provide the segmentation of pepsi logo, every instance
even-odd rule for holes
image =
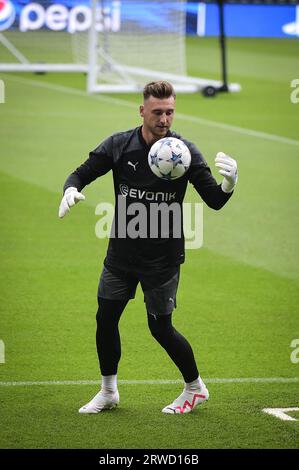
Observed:
[[[15,9],[13,3],[9,0],[0,0],[0,31],[7,29],[14,23],[16,15]]]

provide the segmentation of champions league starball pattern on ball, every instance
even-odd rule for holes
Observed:
[[[153,173],[160,178],[169,181],[182,177],[188,169],[191,163],[191,155],[187,146],[179,139],[172,137],[166,137],[159,140],[153,144],[148,155],[148,163]]]

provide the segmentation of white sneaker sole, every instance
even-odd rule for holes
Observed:
[[[80,414],[97,414],[103,411],[104,410],[110,410],[117,407],[118,404],[116,403],[109,406],[108,405],[103,407],[104,408],[99,409],[91,408],[87,408],[86,405],[80,408],[79,411]]]
[[[107,398],[107,404],[102,402],[106,399],[101,396],[97,398],[97,396],[101,393],[98,393],[90,402],[80,408],[79,411],[80,414],[97,414],[104,410],[110,410],[116,407],[119,403],[119,396],[118,394],[112,398],[112,397],[108,400]]]

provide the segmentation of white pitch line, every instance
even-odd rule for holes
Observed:
[[[185,121],[205,125],[213,128],[217,128],[228,131],[265,140],[277,142],[284,144],[299,146],[299,140],[292,139],[278,135],[257,131],[252,129],[244,128],[220,122],[214,121],[204,118],[178,113],[176,113],[176,118]],[[13,76],[9,76],[6,74],[2,74],[6,80],[41,88],[45,88],[51,90],[74,95],[99,101],[111,103],[116,105],[125,106],[137,110],[138,106],[130,101],[118,98],[114,98],[109,96],[99,95],[90,95],[83,91],[72,88],[54,84],[41,82],[36,80],[25,79]]]
[[[49,381],[0,381],[0,387],[28,386],[43,385],[49,386],[58,385],[99,385],[100,380],[70,380],[58,381],[53,380]],[[222,384],[231,383],[299,383],[299,377],[289,378],[278,377],[266,378],[256,378],[252,377],[250,378],[213,378],[205,379],[205,383],[218,383]],[[181,380],[118,380],[118,383],[122,385],[160,385],[179,384],[184,382]]]
[[[208,126],[213,127],[232,132],[234,132],[248,136],[259,138],[266,140],[273,141],[285,144],[299,146],[299,141],[281,136],[267,133],[246,128],[242,128],[237,126],[232,125],[215,121],[207,120],[209,119],[199,117],[191,116],[183,114],[176,113],[176,118],[195,123],[202,124]]]
[[[292,412],[298,412],[299,410],[299,408],[297,407],[291,407],[289,408],[264,408],[262,411],[266,413],[274,416],[284,421],[298,421],[298,420],[288,415],[287,413]]]
[[[138,105],[126,100],[117,98],[113,98],[109,96],[99,95],[91,95],[86,92],[81,90],[68,87],[62,85],[52,84],[48,82],[44,82],[23,78],[2,74],[1,76],[5,75],[5,80],[11,81],[22,84],[32,86],[38,88],[43,88],[55,91],[73,95],[90,99],[100,101],[111,103],[117,105],[129,107],[133,109],[137,109]]]

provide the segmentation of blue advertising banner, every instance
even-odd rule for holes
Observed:
[[[89,1],[75,0],[30,1],[26,0],[0,0],[0,32],[9,29],[17,29],[23,32],[44,29],[55,31],[66,31],[70,33],[89,30],[91,20],[91,10]],[[299,37],[299,6],[290,5],[224,4],[226,36],[247,37]],[[112,0],[107,3],[105,15],[98,14],[97,29],[100,31],[104,29],[115,33],[120,31],[124,22],[132,22],[135,26],[144,28],[148,27],[158,29],[163,25],[164,29],[172,30],[171,14],[164,14],[159,4],[146,1],[141,1],[134,4],[125,0]],[[211,36],[219,35],[219,13],[217,4],[192,1],[186,4],[187,19],[186,26],[186,31],[188,35]],[[170,11],[181,6],[169,1]]]
[[[293,5],[256,5],[224,4],[225,28],[226,36],[245,37],[299,37],[299,6]],[[219,23],[218,6],[215,4],[196,3],[188,3],[188,9],[187,34],[205,36],[214,36],[219,34]]]

